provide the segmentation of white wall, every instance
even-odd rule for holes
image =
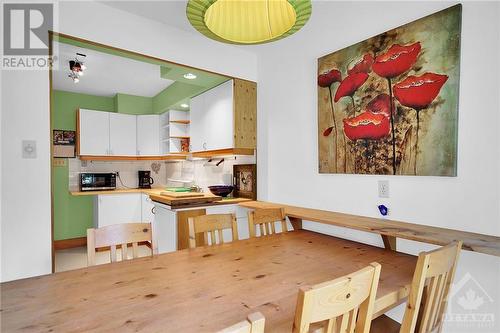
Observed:
[[[51,269],[50,218],[50,171],[49,148],[49,92],[48,73],[42,71],[2,72],[1,167],[2,176],[1,209],[1,280],[6,281],[31,276],[50,273]],[[199,35],[186,32],[93,2],[60,2],[59,7],[59,26],[56,30],[63,33],[189,65],[251,80],[256,80],[257,56],[242,49],[212,41]],[[36,140],[38,145],[38,158],[31,160],[21,159],[21,142],[24,138]],[[19,174],[26,175],[19,179]]]
[[[500,236],[500,119],[499,84],[500,34],[500,6],[498,2],[480,3],[464,2],[463,11],[458,157],[458,178],[318,174],[317,122],[317,58],[454,4],[439,2],[366,2],[314,2],[312,18],[300,32],[282,41],[251,48],[259,54],[258,117],[259,199],[368,216],[378,216],[377,204],[384,203],[390,208],[390,218],[406,221]],[[457,274],[457,281],[468,271],[499,303],[500,258],[463,251]],[[347,237],[381,245],[379,236],[328,227],[306,224],[310,228],[329,233],[340,233]],[[383,200],[378,198],[377,183],[381,179],[389,179],[391,199]],[[398,246],[404,251],[415,253],[430,247],[415,242],[399,241]],[[497,305],[496,320],[500,325],[500,311]]]

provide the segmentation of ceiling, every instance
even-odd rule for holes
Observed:
[[[112,97],[117,93],[127,94],[147,97],[151,98],[175,82],[161,76],[160,66],[153,64],[122,57],[72,45],[61,43],[55,43],[55,47],[58,47],[58,57],[56,70],[53,71],[53,89],[87,94]],[[84,75],[80,77],[80,82],[75,84],[68,76],[69,72],[69,67],[68,62],[76,57],[76,53],[83,53],[87,57],[79,59],[84,60],[87,69],[84,71]]]
[[[147,97],[154,97],[165,108],[187,110],[183,104],[189,104],[191,98],[212,88],[230,79],[229,77],[178,64],[136,53],[62,35],[56,35],[54,39],[53,48],[57,58],[57,65],[53,72],[53,89],[94,95],[111,97],[119,93]],[[69,72],[69,60],[75,59],[76,53],[82,53],[86,55],[85,60],[86,69],[84,75],[80,77],[80,82],[75,84],[68,76]],[[196,75],[196,79],[188,79],[183,76],[189,73]]]
[[[197,32],[190,24],[186,15],[186,8],[187,0],[182,1],[174,0],[168,0],[164,1],[101,1],[105,4],[114,8],[147,18],[186,31],[197,33]]]

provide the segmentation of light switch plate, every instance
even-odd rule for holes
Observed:
[[[36,141],[34,140],[23,140],[22,143],[22,157],[28,159],[33,159],[37,157],[37,152]]]

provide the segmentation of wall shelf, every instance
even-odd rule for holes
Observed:
[[[184,125],[190,124],[190,120],[171,120],[170,123],[171,123],[186,124]]]
[[[242,155],[254,155],[255,151],[254,149],[250,148],[227,148],[229,149],[212,150],[193,152],[192,152],[191,156],[194,157],[203,158],[207,158],[223,156]]]

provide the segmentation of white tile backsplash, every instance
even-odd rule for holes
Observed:
[[[228,185],[232,184],[233,165],[238,164],[251,164],[255,163],[255,156],[234,156],[232,157],[225,157],[223,162],[216,166],[216,164],[223,158],[215,158],[211,161],[207,160],[188,160],[180,162],[152,161],[118,161],[114,162],[102,161],[81,161],[78,159],[69,159],[69,182],[70,190],[77,190],[79,187],[79,173],[84,172],[119,172],[123,184],[117,179],[117,188],[124,188],[128,187],[135,188],[138,186],[138,176],[137,171],[142,170],[150,170],[154,181],[153,187],[180,186],[190,186],[195,184],[202,188],[204,192],[208,192],[208,186],[225,184]],[[160,163],[160,169],[156,174],[151,167],[152,163]],[[176,182],[175,180],[191,181],[187,183]]]
[[[154,181],[153,187],[164,187],[167,182],[167,176],[166,172],[165,161],[115,161],[111,162],[107,161],[82,161],[79,159],[69,159],[69,182],[70,190],[78,190],[79,186],[79,174],[83,172],[119,172],[121,180],[117,179],[117,188],[138,188],[138,170],[149,170]],[[154,172],[151,166],[154,163],[160,163],[160,168],[157,174]]]
[[[211,161],[205,160],[184,161],[176,163],[170,163],[166,165],[167,179],[168,186],[182,186],[182,183],[172,181],[175,180],[186,180],[193,181],[193,183],[202,188],[204,192],[208,192],[208,186],[215,185],[231,185],[233,181],[233,165],[238,164],[251,164],[255,163],[255,156],[237,156],[235,157],[225,157],[223,162],[218,165],[220,166],[215,165],[223,158],[215,158]]]

